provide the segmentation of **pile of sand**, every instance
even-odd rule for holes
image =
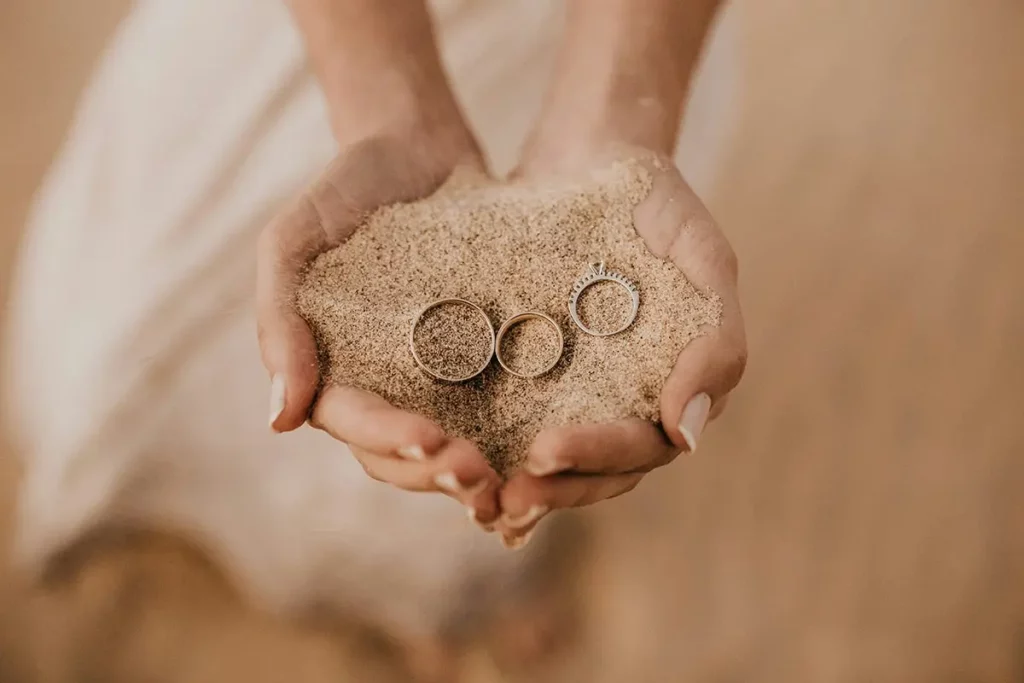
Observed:
[[[500,472],[514,467],[535,435],[544,428],[569,423],[602,422],[629,417],[658,420],[660,390],[680,351],[706,325],[718,325],[722,305],[714,293],[697,291],[675,266],[652,255],[634,230],[631,210],[650,192],[651,174],[638,164],[615,164],[583,182],[501,183],[470,173],[459,173],[429,199],[379,209],[345,244],[318,257],[308,269],[296,303],[318,338],[324,383],[345,383],[378,393],[397,406],[426,415],[439,423],[450,435],[473,439]],[[410,328],[415,316],[432,301],[459,297],[484,308],[495,326],[521,311],[536,310],[555,318],[565,335],[565,353],[555,370],[537,379],[523,379],[502,371],[495,360],[481,375],[464,384],[445,384],[430,378],[416,366],[409,349]],[[569,317],[567,308],[572,286],[590,263],[600,261],[631,279],[640,289],[640,309],[634,324],[624,332],[607,338],[582,334]],[[436,333],[459,323],[439,315],[417,349],[448,361],[470,363],[479,356],[477,335]],[[598,329],[613,328],[629,308],[628,298],[615,284],[588,289],[580,300],[581,318]],[[552,337],[536,319],[507,337],[504,356],[531,367],[531,356],[545,353]]]

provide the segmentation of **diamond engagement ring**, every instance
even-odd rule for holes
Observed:
[[[593,336],[604,337],[621,333],[630,327],[634,321],[638,312],[640,297],[639,292],[634,283],[618,272],[607,270],[603,261],[589,264],[587,271],[577,280],[573,287],[569,303],[569,313],[574,323],[585,333]],[[588,288],[602,281],[612,282],[625,289],[630,298],[631,306],[630,312],[623,324],[616,329],[609,331],[596,331],[587,327],[582,321],[578,311],[578,304],[581,294]]]

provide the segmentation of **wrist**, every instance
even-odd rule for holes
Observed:
[[[340,146],[375,137],[394,137],[402,131],[425,129],[453,130],[464,127],[461,112],[453,96],[436,48],[431,20],[425,0],[287,0],[305,41],[310,60],[326,99],[331,127]]]
[[[665,156],[673,153],[691,78],[718,0],[569,0],[566,30],[556,70],[537,126],[532,132],[524,152],[524,163],[550,165],[560,159],[587,158],[615,146],[639,147]]]
[[[549,111],[530,135],[522,154],[520,168],[561,172],[569,172],[587,167],[594,162],[614,155],[614,149],[641,149],[658,155],[672,156],[679,126],[679,116],[674,105],[652,97],[640,95],[626,99],[611,96],[607,99],[594,98],[591,102],[600,102],[591,106],[569,106]]]
[[[339,148],[369,138],[397,138],[419,143],[436,137],[438,144],[454,146],[475,146],[460,107],[444,82],[434,85],[391,69],[384,69],[371,73],[363,73],[351,78],[346,76],[323,81],[323,90],[326,98],[331,128]]]

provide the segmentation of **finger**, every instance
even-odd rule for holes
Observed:
[[[339,185],[338,178],[354,179],[361,176],[346,169],[356,169],[363,156],[351,154],[336,160],[306,192],[289,206],[261,233],[257,258],[257,320],[262,359],[272,377],[270,426],[277,431],[288,431],[302,425],[307,417],[318,386],[319,374],[316,343],[308,325],[295,309],[295,296],[305,268],[318,254],[348,238],[357,227],[363,215],[375,205],[357,183],[349,182],[350,188]]]
[[[498,498],[503,481],[497,472],[492,468],[478,448],[470,441],[463,439],[455,439],[444,449],[439,460],[439,466],[433,477],[433,482],[439,489],[456,498],[466,507],[468,518],[487,531],[491,531],[500,513]]]
[[[368,475],[375,479],[408,491],[425,492],[430,491],[441,492],[455,499],[467,508],[467,516],[485,529],[496,520],[499,514],[498,493],[501,483],[500,477],[489,465],[477,447],[467,440],[457,439],[449,442],[431,459],[424,461],[410,461],[353,448],[353,453],[361,463]]]
[[[325,431],[335,438],[352,446],[375,454],[392,456],[413,461],[424,461],[438,453],[448,440],[440,427],[425,417],[396,408],[379,396],[353,387],[332,386],[323,390],[317,402],[310,420],[312,425]]]
[[[745,330],[737,293],[738,268],[736,255],[706,208],[685,182],[674,166],[650,164],[654,178],[651,193],[636,209],[634,216],[637,229],[653,253],[671,260],[698,290],[714,292],[722,302],[721,324],[692,342],[682,351],[672,372],[664,385],[661,397],[661,417],[666,434],[677,446],[690,452],[695,450],[708,419],[722,412],[725,397],[738,383],[745,369],[747,358]]]
[[[674,367],[662,388],[660,407],[663,429],[673,443],[691,453],[695,451],[708,420],[722,412],[727,395],[739,382],[745,370],[747,359],[747,348],[742,316],[734,299],[723,299],[722,320],[720,326],[690,342],[681,352]]]
[[[277,431],[289,431],[304,423],[316,394],[319,378],[316,345],[308,325],[294,309],[296,291],[305,267],[318,254],[345,241],[372,210],[380,206],[427,195],[447,177],[450,166],[424,167],[409,163],[409,155],[420,151],[392,141],[372,141],[352,146],[336,159],[314,184],[263,231],[258,247],[257,270],[257,320],[262,359],[271,376],[270,425]]]
[[[569,425],[546,430],[538,435],[529,450],[523,467],[526,472],[536,477],[543,477],[554,473],[570,471],[581,473],[616,474],[632,472],[645,472],[671,462],[679,450],[654,423],[638,419],[629,419],[607,424]]]
[[[317,348],[309,326],[294,309],[294,300],[302,268],[326,246],[323,234],[316,225],[315,213],[306,202],[296,202],[262,232],[258,246],[257,261],[257,315],[258,335],[263,362],[272,378],[269,425],[276,431],[290,431],[304,423],[315,395],[319,379]]]
[[[519,548],[526,544],[540,521],[553,510],[584,506],[619,496],[634,489],[643,477],[643,473],[607,475],[559,474],[540,478],[521,473],[509,480],[501,490],[499,502],[502,514],[497,526],[506,547]]]

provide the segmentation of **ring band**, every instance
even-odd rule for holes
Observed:
[[[564,349],[564,336],[560,327],[554,319],[543,313],[536,311],[527,311],[513,316],[504,322],[497,332],[495,344],[495,355],[501,367],[507,372],[515,376],[526,379],[539,377],[551,371],[558,364],[562,357]],[[552,362],[537,372],[527,374],[514,370],[506,364],[502,354],[501,345],[506,334],[513,326],[530,319],[536,319],[544,321],[556,331],[558,342],[557,353]]]
[[[442,382],[455,383],[467,381],[479,375],[487,368],[495,354],[496,342],[496,337],[493,324],[484,310],[479,306],[463,299],[457,298],[447,298],[432,302],[420,311],[414,319],[410,329],[409,338],[409,345],[414,361],[420,369],[433,378]],[[484,362],[470,374],[460,377],[445,376],[431,369],[423,360],[417,351],[415,343],[415,332],[424,315],[433,309],[450,304],[456,304],[470,306],[485,321],[490,338],[490,350]]]
[[[569,313],[574,323],[585,333],[593,336],[602,337],[610,336],[623,332],[631,326],[637,315],[639,308],[640,297],[638,289],[634,283],[618,272],[606,270],[604,262],[589,264],[587,271],[575,282],[569,302]],[[598,332],[587,327],[582,321],[578,311],[578,302],[583,291],[595,284],[603,281],[613,282],[624,289],[630,297],[631,305],[631,311],[624,324],[614,330],[606,332]]]

